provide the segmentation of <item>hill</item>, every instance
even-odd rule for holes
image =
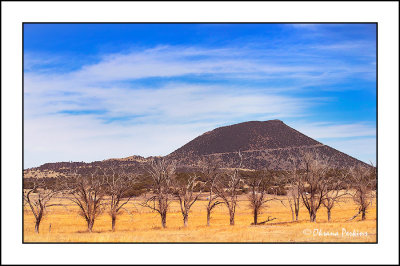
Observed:
[[[316,156],[329,157],[332,167],[350,167],[359,164],[367,165],[366,164],[348,155],[315,140],[288,126],[280,120],[271,120],[267,121],[252,121],[216,128],[197,137],[165,157],[169,159],[177,160],[180,168],[185,169],[195,167],[202,158],[206,157],[210,157],[220,162],[220,166],[224,168],[231,168],[239,166],[239,159],[238,152],[240,151],[243,156],[242,168],[255,170],[267,168],[278,170],[287,170],[292,169],[293,165],[291,159],[300,160],[303,152],[311,152]],[[79,162],[79,167],[88,167],[99,166],[108,167],[112,165],[117,166],[123,166],[135,172],[144,172],[144,166],[152,157],[145,158],[145,157],[135,155],[125,158],[110,159],[88,163]],[[68,162],[60,162],[58,163],[47,163],[39,167],[24,170],[24,177],[32,177],[55,176],[59,173],[67,172],[72,163]]]
[[[289,159],[301,160],[301,152],[309,152],[322,157],[329,157],[333,167],[348,167],[364,163],[350,156],[317,141],[288,126],[279,120],[270,120],[268,121],[251,121],[217,128],[201,135],[170,154],[166,157],[179,161],[183,165],[196,165],[198,161],[203,157],[211,157],[220,161],[222,166],[228,168],[237,167],[239,162],[238,150],[243,154],[243,168],[250,169],[262,169],[266,167],[278,170],[283,170],[292,168],[293,164]]]

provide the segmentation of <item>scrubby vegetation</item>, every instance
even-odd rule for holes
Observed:
[[[90,167],[80,163],[63,165],[58,177],[24,178],[25,231],[29,233],[30,218],[33,214],[35,232],[39,235],[39,227],[43,218],[55,207],[59,214],[61,205],[72,217],[80,216],[85,223],[87,232],[94,232],[98,220],[104,220],[104,214],[108,214],[111,220],[110,231],[114,232],[118,230],[116,221],[128,214],[138,219],[150,219],[149,215],[143,213],[157,213],[161,221],[161,228],[169,228],[168,214],[174,216],[174,208],[178,205],[183,227],[189,227],[189,217],[195,216],[193,224],[199,224],[198,218],[203,212],[206,217],[203,222],[206,227],[214,224],[214,216],[226,216],[226,225],[237,226],[237,209],[252,217],[247,224],[257,226],[282,222],[299,222],[304,213],[308,213],[309,221],[314,224],[319,220],[331,222],[334,210],[353,205],[357,206],[353,214],[348,217],[339,216],[339,220],[355,221],[360,214],[362,220],[366,220],[368,211],[373,209],[376,184],[376,171],[375,167],[332,168],[325,158],[316,157],[310,153],[304,153],[301,160],[291,160],[296,164],[291,171],[271,170],[267,168],[258,171],[242,169],[240,161],[237,168],[228,169],[218,167],[218,163],[206,158],[192,171],[179,171],[176,166],[178,162],[164,158],[153,158],[141,172],[129,165],[113,164],[95,164]],[[321,218],[320,208],[326,208],[327,217]],[[285,209],[291,220],[281,218]],[[150,228],[155,225],[152,220],[141,221],[147,223]],[[240,151],[237,155],[239,161],[244,160]],[[214,209],[219,211],[212,215]],[[244,220],[240,217],[242,226]]]

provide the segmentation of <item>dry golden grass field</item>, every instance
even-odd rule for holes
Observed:
[[[58,206],[50,208],[40,226],[40,234],[35,234],[34,229],[34,218],[30,210],[26,206],[24,212],[24,242],[31,242],[376,242],[376,206],[375,201],[368,212],[366,221],[362,221],[360,216],[351,221],[347,221],[358,212],[350,197],[332,209],[332,222],[327,222],[326,209],[322,207],[318,210],[316,223],[309,222],[309,217],[304,205],[301,208],[298,222],[292,222],[290,208],[284,206],[278,201],[269,202],[261,215],[259,221],[265,220],[270,216],[277,219],[263,225],[251,226],[253,218],[245,196],[241,196],[236,213],[234,226],[229,226],[229,217],[227,208],[221,204],[213,211],[210,226],[206,227],[206,201],[201,200],[196,202],[193,206],[189,216],[189,227],[184,228],[178,202],[173,202],[167,217],[167,228],[161,229],[160,215],[138,205],[139,200],[133,200],[126,206],[129,213],[126,211],[118,217],[115,233],[111,231],[111,219],[105,211],[94,224],[94,232],[90,233],[86,232],[86,224],[83,218],[77,215],[77,207],[73,206],[68,199],[58,200],[67,206]],[[280,199],[285,200],[284,195]]]

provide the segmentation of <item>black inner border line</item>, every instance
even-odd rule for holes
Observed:
[[[378,198],[378,22],[23,22],[22,25],[22,198],[22,244],[378,244]],[[26,24],[375,24],[376,26],[376,72],[376,170],[377,174],[376,183],[376,242],[24,242],[24,202],[23,196],[24,184],[24,25]]]

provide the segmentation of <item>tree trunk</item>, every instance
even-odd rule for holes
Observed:
[[[313,211],[311,211],[310,214],[310,222],[315,222],[316,220],[316,213]]]
[[[254,218],[254,225],[257,225],[258,221],[258,210],[256,209],[253,210]]]
[[[164,228],[166,228],[166,214],[162,214],[161,217],[161,221],[163,229]]]
[[[299,206],[297,207],[295,207],[295,217],[296,219],[294,220],[298,221],[299,211]]]
[[[234,224],[234,217],[235,213],[232,211],[230,211],[230,225],[233,226]]]
[[[210,220],[211,212],[208,208],[207,210],[207,226],[210,226]]]
[[[365,220],[366,218],[366,211],[364,208],[362,211],[362,220]]]
[[[112,231],[115,232],[116,217],[115,215],[112,215]]]
[[[183,222],[184,220],[184,227],[187,227],[188,225],[188,215],[184,215]]]
[[[94,224],[94,220],[89,220],[88,223],[88,232],[91,233],[93,229]]]
[[[36,220],[35,225],[35,233],[39,233],[39,230],[40,220]]]
[[[329,221],[331,220],[331,209],[327,209],[328,222]]]

